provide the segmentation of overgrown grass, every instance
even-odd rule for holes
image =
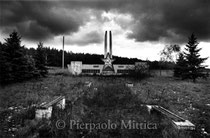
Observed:
[[[53,119],[52,119],[55,124],[58,119],[66,120],[65,121],[67,125],[64,130],[59,130],[53,127],[53,134],[49,130],[50,135],[56,136],[69,137],[69,136],[74,137],[125,137],[123,138],[132,137],[143,137],[141,136],[154,137],[154,136],[158,137],[162,136],[161,129],[164,129],[160,123],[160,116],[154,115],[149,115],[146,107],[141,105],[142,103],[131,91],[129,88],[122,84],[103,84],[99,85],[97,90],[91,88],[85,91],[83,95],[72,105],[71,113],[67,116],[68,112],[62,111],[57,110],[57,112]],[[158,126],[158,128],[151,130],[147,130],[147,128],[134,128],[136,127],[127,128],[121,124],[123,122],[127,123],[130,121],[145,124],[148,122],[156,123]],[[116,128],[98,128],[94,127],[94,128],[89,127],[83,128],[78,128],[77,125],[70,126],[70,120],[77,121],[78,124],[84,124],[84,123],[88,124],[92,123],[93,124],[108,124],[108,122],[113,123],[111,124],[116,124]],[[62,117],[59,115],[63,114]]]
[[[142,103],[145,104],[157,104],[169,109],[179,115],[195,123],[198,128],[204,127],[208,133],[210,130],[209,121],[210,119],[210,111],[208,110],[210,102],[210,95],[209,91],[210,87],[210,80],[200,80],[196,83],[189,81],[184,81],[176,80],[171,77],[151,77],[140,81],[125,77],[103,77],[97,76],[93,77],[85,76],[70,76],[67,71],[61,72],[55,69],[54,72],[50,72],[49,76],[45,78],[10,85],[0,88],[0,111],[6,109],[11,106],[21,106],[26,107],[33,104],[38,104],[48,100],[57,95],[64,95],[70,101],[77,99],[84,91],[84,84],[87,80],[93,82],[93,88],[98,88],[98,92],[94,95],[90,94],[88,99],[84,99],[84,103],[81,104],[88,108],[83,112],[88,112],[83,116],[83,120],[91,117],[91,112],[86,111],[92,111],[95,113],[95,117],[103,118],[103,113],[106,113],[106,110],[112,108],[111,112],[112,118],[121,118],[117,114],[125,115],[124,118],[128,118],[128,110],[118,110],[120,109],[130,107],[130,109],[134,109],[135,105]],[[134,84],[133,88],[124,87],[125,82],[130,82]],[[81,111],[80,103],[79,105],[74,107],[74,111]],[[138,114],[138,111],[144,111],[144,109],[136,108],[135,109],[134,113]],[[108,114],[104,114],[106,119],[109,119]],[[116,132],[110,132],[108,133],[117,133],[116,135],[120,133],[120,131]],[[97,111],[101,111],[99,115]],[[137,132],[133,132],[134,135]]]

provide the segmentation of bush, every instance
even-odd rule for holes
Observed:
[[[150,76],[149,69],[149,67],[148,66],[143,64],[138,64],[140,65],[135,65],[134,69],[130,70],[129,76],[136,79],[141,80],[146,78]]]

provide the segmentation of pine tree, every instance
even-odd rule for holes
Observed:
[[[10,74],[7,72],[11,69],[9,67],[10,63],[8,61],[7,53],[5,51],[5,45],[1,43],[0,44],[0,83],[2,84],[10,79]]]
[[[46,63],[46,55],[45,57],[46,53],[45,55],[45,50],[43,46],[43,43],[39,42],[38,46],[36,50],[35,61],[36,65],[35,63],[37,69],[38,69],[39,74],[44,77],[45,77],[48,72],[47,70]]]
[[[183,53],[180,53],[175,66],[174,69],[174,76],[177,77],[181,77],[183,80],[185,75],[184,73],[186,72],[186,61]]]
[[[208,58],[201,58],[199,53],[201,49],[202,48],[198,48],[198,44],[197,39],[193,33],[189,38],[188,45],[187,43],[185,50],[187,51],[183,53],[185,54],[184,55],[186,60],[186,66],[187,66],[183,73],[182,74],[184,75],[183,78],[192,79],[194,83],[195,82],[197,78],[202,77],[206,77],[206,74],[203,73],[203,69],[206,69],[204,68],[206,67],[201,64]]]
[[[34,70],[34,69],[29,62],[25,53],[24,46],[21,46],[21,38],[17,32],[15,31],[11,33],[9,38],[5,39],[6,42],[5,43],[1,45],[1,56],[0,60],[1,68],[0,72],[1,78],[1,83],[5,83],[16,82],[20,81],[33,77],[33,72],[30,72]]]

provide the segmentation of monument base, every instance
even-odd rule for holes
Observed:
[[[101,75],[108,76],[115,75],[115,72],[113,71],[102,71]]]

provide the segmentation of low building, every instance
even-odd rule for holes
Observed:
[[[82,61],[72,61],[71,64],[67,65],[68,67],[69,72],[74,75],[87,74],[92,75],[97,74],[95,75],[99,75],[103,73],[103,70],[104,64],[83,64]],[[134,69],[135,65],[131,64],[115,64],[113,65],[114,71],[113,75],[114,74],[115,75],[128,74],[130,70]]]

